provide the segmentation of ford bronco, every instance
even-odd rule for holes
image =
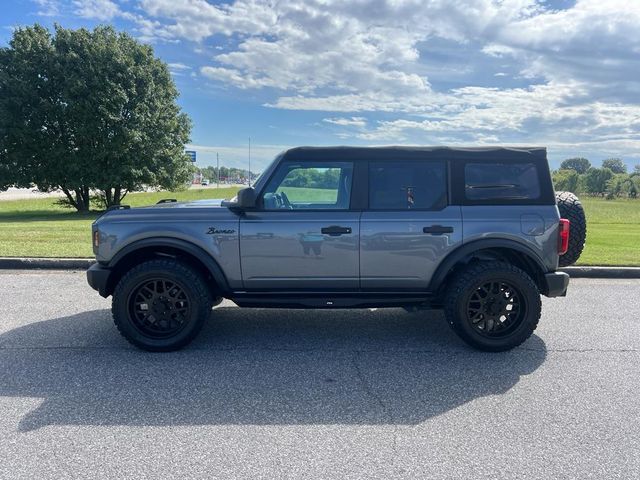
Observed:
[[[403,307],[407,309],[443,308],[447,323],[468,345],[491,352],[512,349],[532,335],[541,315],[541,296],[565,296],[569,275],[558,271],[559,259],[569,247],[569,221],[560,217],[544,148],[346,147],[300,147],[281,153],[250,188],[241,189],[234,199],[179,203],[169,199],[143,209],[120,206],[105,213],[91,226],[96,263],[88,271],[88,283],[104,297],[111,295],[114,323],[126,339],[143,350],[171,351],[189,344],[210,316],[212,307],[226,297],[241,307],[323,308]]]

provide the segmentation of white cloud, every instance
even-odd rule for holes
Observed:
[[[58,16],[60,12],[60,5],[58,0],[33,0],[35,4],[39,7],[38,11],[36,13],[40,16],[49,17]]]
[[[180,62],[176,63],[169,63],[168,65],[170,69],[175,70],[183,71],[186,70],[191,70],[191,67],[182,63],[178,63]]]
[[[121,13],[119,6],[111,0],[74,0],[73,3],[76,8],[75,13],[80,17],[96,19],[102,21],[109,21]]]
[[[335,125],[342,126],[346,126],[362,128],[366,127],[367,123],[366,118],[362,117],[351,117],[349,118],[340,117],[336,118],[327,118],[323,119],[323,122]]]

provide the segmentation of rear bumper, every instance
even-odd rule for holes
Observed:
[[[111,274],[111,270],[97,263],[91,266],[87,271],[87,278],[88,284],[102,296],[106,298],[112,293],[108,291],[109,278]]]
[[[570,278],[568,274],[563,272],[552,272],[544,275],[545,290],[542,293],[548,297],[566,296],[566,293],[568,286]]]

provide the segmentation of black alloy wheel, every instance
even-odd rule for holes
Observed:
[[[191,318],[191,301],[188,297],[186,290],[176,281],[161,277],[157,277],[143,281],[139,286],[134,288],[129,298],[129,313],[134,322],[134,326],[146,337],[158,339],[174,336],[184,328]]]
[[[484,336],[496,338],[508,335],[515,329],[522,320],[526,305],[523,305],[523,298],[516,287],[504,281],[491,281],[482,283],[470,296],[467,302],[467,312],[468,320],[476,331]]]

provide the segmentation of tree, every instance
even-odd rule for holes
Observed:
[[[574,170],[579,174],[583,174],[587,172],[587,171],[591,166],[590,162],[588,159],[580,157],[576,157],[574,158],[570,158],[563,161],[560,166],[560,169],[567,170]]]
[[[633,171],[631,175],[640,175],[640,164],[636,164],[634,167]]]
[[[618,174],[622,174],[627,172],[627,167],[625,163],[621,159],[617,158],[612,158],[602,161],[602,167],[610,169],[613,173]]]
[[[609,168],[590,168],[584,175],[582,179],[584,184],[584,189],[587,194],[600,196],[605,194],[609,180],[610,180],[614,177],[614,173]]]
[[[615,174],[611,179],[607,181],[607,185],[606,194],[607,199],[612,199],[620,196],[629,191],[629,185],[630,179],[627,174]]]
[[[0,187],[37,185],[40,190],[62,189],[70,205],[81,211],[89,210],[91,191],[97,191],[106,207],[120,202],[128,192],[150,187],[173,189],[187,185],[193,168],[184,152],[184,144],[188,142],[191,122],[176,104],[178,93],[167,66],[155,57],[151,47],[141,44],[125,33],[117,33],[113,28],[101,26],[89,31],[85,29],[71,30],[56,26],[53,34],[43,27],[36,25],[15,30],[8,48],[0,48]]]
[[[561,169],[553,173],[553,181],[555,189],[559,191],[569,191],[574,193],[578,192],[578,188],[579,174],[575,170],[571,169]]]

